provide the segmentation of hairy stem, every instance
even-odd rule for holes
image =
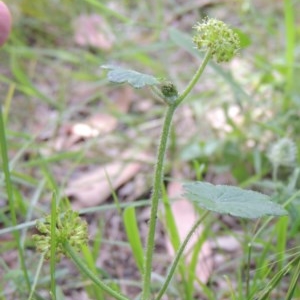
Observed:
[[[187,86],[186,88],[180,96],[176,99],[175,103],[176,107],[183,101],[190,92],[197,82],[201,76],[205,68],[211,57],[211,52],[212,51],[208,50],[205,55],[204,59],[202,63]]]
[[[153,253],[155,246],[154,244],[157,215],[159,200],[161,196],[163,180],[164,160],[167,147],[167,143],[172,120],[173,115],[176,108],[174,105],[168,107],[165,117],[163,126],[159,145],[157,158],[157,162],[155,167],[154,176],[153,188],[151,200],[151,210],[149,224],[149,230],[147,239],[145,259],[144,258],[143,279],[143,291],[142,300],[148,300],[150,295],[151,278],[152,264]]]
[[[143,278],[142,300],[149,300],[151,292],[151,277],[153,254],[155,246],[155,234],[157,217],[157,213],[159,202],[161,196],[163,183],[164,165],[164,161],[167,148],[167,144],[173,117],[174,113],[176,109],[179,105],[186,97],[190,92],[197,82],[202,74],[208,62],[211,57],[211,52],[208,50],[201,65],[200,66],[184,91],[173,103],[169,104],[165,117],[159,144],[157,156],[157,162],[155,167],[154,174],[153,189],[151,199],[151,210],[149,224],[149,228],[146,245],[145,255],[144,259]]]

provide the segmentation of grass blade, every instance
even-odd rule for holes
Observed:
[[[88,268],[96,274],[97,274],[96,263],[95,259],[94,258],[93,253],[89,248],[88,246],[84,245],[82,248],[82,253]],[[99,300],[103,300],[103,293],[101,289],[98,286],[94,285],[90,287],[87,287],[87,290],[92,298],[93,299]]]
[[[168,236],[169,238],[175,253],[176,253],[179,248],[181,243],[180,238],[175,220],[171,207],[169,199],[165,192],[164,193],[162,198],[165,212],[165,217],[164,217],[166,225],[166,228],[168,232]],[[189,291],[187,282],[186,277],[186,273],[185,271],[186,269],[182,259],[181,259],[178,267],[182,282],[185,292],[186,295],[189,295]]]
[[[294,294],[296,287],[299,286],[298,282],[300,275],[300,256],[298,256],[298,263],[295,270],[289,286],[285,300],[290,300],[294,299],[292,298]]]
[[[56,257],[56,231],[57,215],[57,211],[56,207],[57,199],[56,193],[53,193],[51,204],[51,245],[50,252],[51,250],[50,261],[50,266],[51,286],[51,295],[53,300],[56,300],[56,284],[55,277]]]
[[[10,215],[13,225],[15,226],[17,225],[17,221],[15,205],[14,194],[14,189],[11,178],[11,174],[9,165],[8,152],[7,146],[6,133],[4,119],[2,111],[2,107],[0,104],[0,146],[2,161],[2,166],[5,179],[6,190],[8,199]],[[18,249],[19,258],[21,266],[27,287],[30,292],[31,286],[27,269],[25,262],[25,258],[23,249],[21,244],[20,237],[20,233],[17,231],[13,233]]]
[[[292,91],[293,85],[295,54],[295,49],[296,31],[295,20],[294,9],[292,0],[284,0],[284,6],[285,28],[286,44],[285,55],[287,68],[286,71],[286,81],[285,88],[286,96],[284,102],[284,109],[288,109],[289,107],[290,92]]]
[[[124,211],[123,215],[123,219],[126,232],[128,240],[130,244],[132,250],[133,256],[137,265],[137,266],[141,273],[143,272],[143,249],[139,232],[137,224],[135,209],[134,207],[127,207]]]

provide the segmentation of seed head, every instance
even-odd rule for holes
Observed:
[[[209,50],[211,51],[212,58],[219,62],[226,62],[230,61],[240,48],[240,43],[239,36],[223,22],[215,19],[209,18],[205,18],[202,23],[198,23],[194,26],[196,33],[193,38],[193,41],[198,49]]]
[[[282,138],[272,145],[269,151],[268,156],[269,159],[273,165],[278,166],[282,166],[291,167],[296,163],[297,157],[297,147],[295,143],[291,139],[287,138]]]

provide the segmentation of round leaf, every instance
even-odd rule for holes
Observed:
[[[200,207],[208,210],[223,214],[231,214],[229,215],[245,218],[257,218],[268,215],[275,216],[287,215],[287,211],[280,205],[271,201],[269,196],[256,192],[242,189],[237,187],[224,185],[215,185],[203,182],[192,182],[184,185],[185,195],[186,197]]]
[[[160,83],[158,79],[156,77],[138,72],[137,71],[125,69],[118,67],[107,65],[103,66],[102,67],[102,68],[111,70],[107,73],[107,77],[110,82],[117,83],[123,83],[127,82],[132,86],[135,88],[141,88],[148,85],[156,85]]]

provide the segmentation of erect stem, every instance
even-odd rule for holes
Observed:
[[[171,125],[172,119],[176,106],[172,105],[168,107],[164,120],[157,156],[157,160],[155,168],[154,175],[153,189],[151,199],[151,210],[149,224],[149,229],[147,238],[145,258],[144,257],[143,278],[143,289],[142,300],[149,300],[151,283],[151,279],[152,263],[153,253],[155,246],[155,233],[157,217],[157,212],[159,203],[159,199],[161,195],[163,180],[164,162],[167,145],[168,138]]]
[[[173,116],[176,109],[179,105],[186,97],[195,85],[199,79],[203,72],[211,56],[210,50],[208,50],[201,65],[199,67],[192,79],[189,83],[184,91],[173,103],[169,104],[168,108],[165,115],[162,131],[158,148],[157,159],[155,168],[154,172],[153,187],[151,198],[151,208],[149,224],[149,228],[146,245],[146,251],[144,259],[143,274],[143,284],[142,295],[141,300],[150,300],[151,278],[152,264],[153,254],[155,246],[155,234],[157,217],[157,213],[159,202],[161,195],[163,183],[164,165],[164,161],[167,148],[167,144],[172,121]]]
[[[208,50],[206,53],[202,63],[187,86],[185,90],[182,93],[176,100],[175,103],[176,107],[183,101],[190,92],[197,82],[201,76],[205,68],[211,57],[211,50]]]

